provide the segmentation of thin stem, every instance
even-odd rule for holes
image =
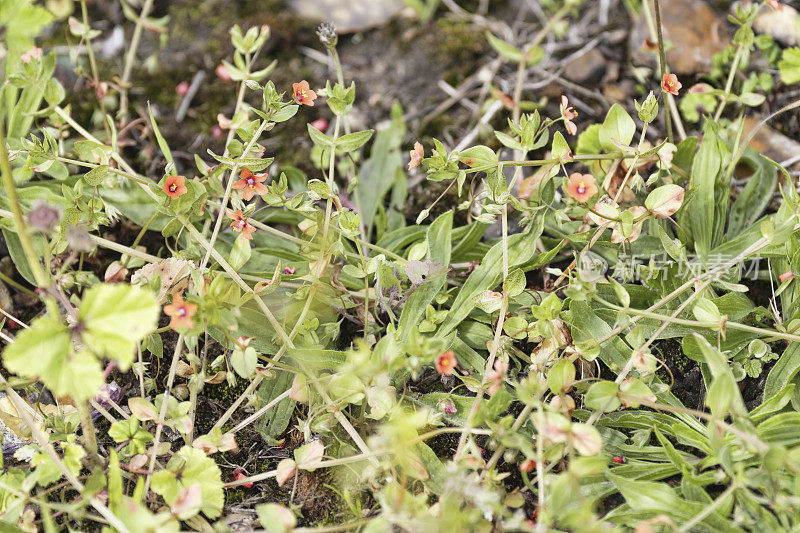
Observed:
[[[731,92],[733,83],[742,55],[743,49],[743,45],[738,45],[725,86],[725,94],[721,100],[719,107],[718,107],[714,117],[714,122],[718,122],[727,103],[727,98]]]
[[[143,21],[149,14],[153,4],[153,0],[145,0],[135,26],[131,41],[126,58],[121,79],[119,84],[120,88],[120,116],[124,122],[127,115],[128,102],[127,93],[128,84],[143,28]]]
[[[217,219],[214,225],[214,231],[211,232],[210,246],[203,257],[203,261],[200,264],[200,272],[205,271],[209,257],[219,234],[219,229],[222,224],[222,220],[225,216],[225,211],[228,207],[228,202],[230,199],[233,188],[233,184],[236,180],[237,173],[239,172],[239,165],[237,164],[231,169],[231,173],[228,176],[228,183],[225,189],[225,193],[222,197],[222,203],[217,214]],[[247,145],[242,153],[246,155],[256,142],[267,125],[267,121],[263,120],[250,141]]]
[[[85,33],[83,37],[86,41],[87,53],[89,60],[95,92],[103,117],[103,125],[107,138],[111,139],[111,132],[107,118],[107,113],[103,99],[97,91],[100,85],[98,69],[96,63],[92,42]],[[81,8],[83,25],[87,33],[91,30],[86,4],[86,0],[81,0]]]
[[[88,402],[77,402],[77,408],[79,413],[82,429],[84,447],[86,448],[90,459],[97,467],[103,467],[103,461],[99,455],[95,428],[92,420]]]
[[[663,79],[667,72],[666,57],[663,38],[661,17],[659,0],[654,0],[655,21],[659,51],[659,61],[661,78]],[[672,143],[673,133],[672,122],[670,112],[666,113],[667,139]]]
[[[233,185],[236,179],[239,168],[238,164],[231,169],[226,187],[210,241],[212,249],[217,238],[231,194]],[[267,124],[266,120],[261,122],[257,131],[253,136],[243,152],[245,158],[250,150],[257,141]],[[246,87],[243,80],[240,85],[234,114],[237,112],[243,101]],[[209,259],[211,247],[209,248],[202,260],[199,270],[202,273],[205,269]],[[229,146],[234,134],[234,128],[231,128],[226,144],[225,153],[227,155]],[[249,58],[247,58],[246,68],[249,72]]]
[[[147,496],[149,489],[153,472],[155,468],[158,447],[160,443],[163,426],[165,422],[166,413],[177,369],[177,365],[180,359],[184,341],[184,335],[180,334],[177,340],[173,355],[158,417],[157,422],[155,435],[152,444],[148,469],[149,473],[146,477],[144,489],[142,493],[144,499]]]
[[[739,484],[737,482],[733,482],[711,503],[705,506],[698,514],[681,526],[678,530],[680,532],[685,532],[690,531],[712,513],[721,505],[724,503],[727,498],[733,494],[733,492],[739,488]]]

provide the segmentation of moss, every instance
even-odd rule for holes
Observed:
[[[444,17],[436,21],[436,27],[438,31],[436,51],[437,57],[443,64],[451,65],[444,73],[443,79],[452,85],[456,83],[475,70],[476,63],[483,58],[488,49],[488,44],[481,31],[469,22]]]

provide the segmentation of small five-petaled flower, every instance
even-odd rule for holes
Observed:
[[[233,189],[239,190],[243,190],[243,198],[245,201],[249,201],[253,198],[255,194],[262,195],[266,194],[270,191],[263,183],[267,178],[267,174],[254,175],[252,172],[245,168],[240,172],[240,179],[233,184]]]
[[[419,142],[415,142],[414,149],[410,151],[410,160],[408,166],[409,171],[418,166],[422,159],[424,154],[423,147]]]
[[[195,315],[197,309],[197,305],[185,301],[181,295],[177,294],[173,296],[172,303],[165,305],[163,309],[165,314],[171,317],[170,326],[173,330],[178,330],[184,328],[189,329],[193,328],[193,323],[191,317]]]
[[[185,177],[176,175],[168,175],[162,188],[163,192],[168,195],[171,199],[175,200],[187,192],[188,190],[185,184]]]
[[[595,195],[598,191],[594,177],[590,174],[573,173],[570,177],[565,189],[567,195],[581,203],[585,202]]]
[[[293,95],[296,102],[303,105],[314,106],[314,101],[317,97],[316,93],[310,89],[309,83],[305,80],[303,80],[298,83],[293,83]]]
[[[246,240],[253,240],[252,233],[256,230],[247,220],[244,216],[241,210],[227,210],[226,216],[232,220],[231,227],[237,232],[241,232]]]
[[[569,106],[568,98],[564,95],[562,95],[561,100],[560,111],[564,119],[566,129],[569,134],[573,136],[577,134],[577,126],[572,120],[576,118],[577,114],[572,106]]]
[[[678,80],[676,74],[664,74],[661,84],[663,91],[673,95],[677,96],[680,89],[681,89],[682,85]]]
[[[448,350],[438,356],[435,362],[435,366],[438,373],[444,375],[452,375],[453,369],[457,366],[458,362],[452,350]]]

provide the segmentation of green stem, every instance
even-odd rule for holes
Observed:
[[[77,402],[77,406],[81,422],[84,446],[87,450],[90,461],[97,467],[103,467],[103,461],[99,455],[96,437],[96,431],[91,416],[88,402],[84,401],[82,402]]]
[[[127,95],[127,88],[136,54],[143,28],[142,22],[149,14],[153,4],[153,0],[145,0],[135,26],[131,41],[126,58],[120,83],[120,116],[124,122],[127,115],[128,100]]]
[[[107,113],[103,99],[97,92],[100,83],[99,78],[99,73],[94,54],[92,43],[87,34],[82,37],[86,40],[87,53],[89,60],[95,92],[103,117],[103,125],[107,138],[111,139],[111,133],[107,118]],[[81,8],[83,25],[87,33],[91,30],[86,4],[86,0],[81,0]]]
[[[662,80],[667,71],[667,67],[662,28],[659,0],[654,0],[655,21],[659,50],[659,56],[660,72]],[[672,120],[669,110],[666,113],[667,137],[668,141],[672,142],[673,137]]]
[[[15,184],[6,143],[4,125],[0,119],[0,167],[8,201],[10,205],[18,234],[24,254],[37,286],[42,289],[48,287],[50,283],[49,277],[41,264],[26,223],[24,219]],[[49,314],[53,317],[60,317],[57,304],[53,298],[45,295],[45,301]]]
[[[731,92],[733,83],[741,58],[744,46],[740,45],[737,48],[726,83],[725,90],[725,94],[720,103],[719,107],[718,107],[714,117],[714,121],[718,122],[727,103],[727,98]]]

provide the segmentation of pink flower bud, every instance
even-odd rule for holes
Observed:
[[[185,81],[181,81],[176,87],[175,90],[177,94],[181,96],[185,96],[188,93],[189,89],[189,83]]]
[[[229,72],[227,68],[224,64],[219,64],[215,70],[216,75],[221,79],[225,81],[231,81],[231,77]]]
[[[329,124],[327,120],[323,118],[321,118],[316,120],[311,123],[311,126],[318,130],[323,132],[327,129]]]

